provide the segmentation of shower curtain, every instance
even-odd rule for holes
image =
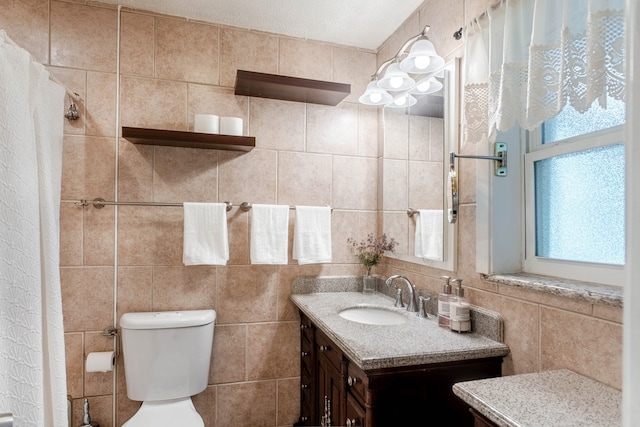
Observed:
[[[67,424],[65,358],[59,266],[59,211],[61,183],[62,143],[65,89],[49,79],[49,74],[42,65],[33,61],[29,53],[13,44],[4,31],[0,30],[0,412],[13,412],[15,426],[61,427]]]

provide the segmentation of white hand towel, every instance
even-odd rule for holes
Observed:
[[[250,254],[252,264],[288,264],[288,238],[289,206],[283,205],[267,205],[253,204],[251,211],[251,231]]]
[[[443,210],[418,210],[416,222],[414,252],[415,256],[428,259],[442,261],[443,257]]]
[[[186,202],[184,208],[183,264],[188,265],[226,265],[229,258],[226,203],[190,203]]]
[[[299,265],[317,263],[330,263],[332,258],[331,223],[331,207],[301,206],[296,206],[296,210],[293,249],[293,259],[297,260]]]

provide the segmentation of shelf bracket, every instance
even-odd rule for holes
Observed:
[[[454,165],[455,158],[467,158],[471,159],[492,160],[496,162],[495,167],[495,175],[502,177],[507,176],[507,147],[506,143],[501,143],[499,142],[494,144],[494,156],[465,155],[458,154],[454,152],[450,152],[450,165]]]

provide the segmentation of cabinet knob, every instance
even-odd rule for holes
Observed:
[[[310,387],[310,384],[301,384],[301,387],[302,389],[306,389]]]
[[[309,354],[309,352],[303,351],[301,351],[301,356],[304,357],[308,356]]]
[[[347,418],[346,422],[346,426],[349,427],[355,427],[359,425],[356,419],[349,419]]]
[[[301,324],[300,327],[301,330],[304,330],[308,328],[308,326],[304,324]]]
[[[303,415],[300,419],[301,422],[307,422],[309,420],[308,417],[304,416]]]
[[[351,387],[355,385],[357,381],[357,378],[349,376],[348,377],[347,382],[350,387],[351,385]]]
[[[321,352],[325,352],[330,349],[329,348],[328,346],[321,345],[320,344],[319,349]]]

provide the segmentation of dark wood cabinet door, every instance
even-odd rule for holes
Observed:
[[[315,346],[315,328],[309,318],[301,314],[300,335],[300,384],[301,388],[300,397],[300,414],[299,419],[295,426],[310,426],[315,425],[318,418],[318,409],[316,403],[317,399],[316,395],[317,391],[317,378]]]
[[[483,415],[472,408],[470,408],[470,412],[473,414],[474,418],[474,427],[497,427],[493,422],[488,419]]]
[[[343,401],[344,397],[343,390],[343,379],[341,374],[329,361],[324,355],[320,354],[318,358],[317,370],[318,376],[318,384],[317,403],[319,418],[316,425],[342,426],[344,421]]]
[[[341,425],[344,425],[348,427],[366,427],[366,411],[352,394],[348,391],[346,402],[346,418]]]

